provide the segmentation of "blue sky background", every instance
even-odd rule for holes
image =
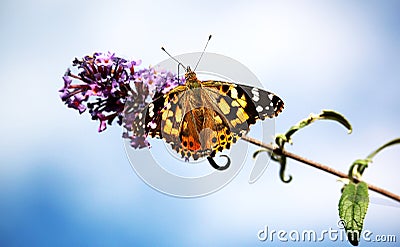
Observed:
[[[0,137],[0,246],[116,246],[149,245],[250,246],[271,244],[258,241],[256,233],[266,225],[272,229],[299,230],[336,228],[338,218],[337,205],[342,184],[335,177],[293,161],[289,162],[288,173],[295,177],[289,185],[278,180],[278,167],[272,163],[258,182],[249,185],[248,180],[253,161],[249,159],[241,173],[223,189],[207,197],[192,199],[181,199],[167,196],[148,187],[133,171],[124,151],[120,128],[114,127],[101,134],[97,133],[97,123],[64,106],[60,100],[57,91],[63,84],[61,77],[74,58],[98,51],[112,51],[125,58],[141,58],[144,66],[153,65],[167,58],[159,46],[165,46],[173,54],[201,51],[208,34],[214,35],[207,51],[231,57],[246,65],[263,83],[265,87],[281,96],[287,106],[276,122],[277,131],[282,132],[312,112],[318,113],[323,109],[334,109],[344,114],[352,124],[355,131],[349,136],[342,126],[329,122],[319,122],[297,134],[289,150],[346,172],[353,160],[364,157],[380,145],[400,135],[399,123],[400,89],[400,3],[396,1],[261,1],[257,2],[221,1],[198,1],[193,3],[186,1],[17,1],[0,2],[1,59],[0,64]],[[392,147],[379,154],[364,175],[365,180],[399,194],[399,173],[400,147]],[[388,200],[383,205],[376,203],[369,206],[364,228],[378,234],[396,234],[400,242],[400,208]],[[327,241],[324,245],[336,246],[341,244]],[[362,242],[363,246],[384,245]],[[308,243],[289,243],[295,246],[304,246]],[[371,192],[375,198],[380,196]]]

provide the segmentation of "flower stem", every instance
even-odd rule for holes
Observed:
[[[349,178],[347,174],[334,169],[328,166],[308,159],[300,156],[296,154],[281,149],[275,146],[268,144],[266,144],[260,141],[247,136],[242,136],[241,138],[246,141],[253,144],[269,150],[279,155],[283,155],[287,157],[308,165],[326,172],[341,178]],[[400,195],[395,194],[389,191],[371,184],[367,184],[369,189],[394,200],[400,203]],[[353,181],[358,182],[359,180],[354,177]]]

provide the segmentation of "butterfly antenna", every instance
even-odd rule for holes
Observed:
[[[204,48],[198,61],[194,69],[194,71],[195,71],[200,61],[204,54],[208,44],[212,36],[213,35],[209,35],[208,39]]]
[[[181,65],[186,73],[187,69],[180,61],[175,58],[169,53],[168,53],[164,47],[161,47],[162,50],[172,59],[178,63],[178,72],[179,70],[179,65],[180,67]]]

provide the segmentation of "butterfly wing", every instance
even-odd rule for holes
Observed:
[[[192,157],[196,160],[201,157],[208,156],[214,157],[216,153],[228,148],[243,134],[247,133],[251,124],[255,124],[256,120],[275,117],[283,110],[284,105],[282,100],[274,94],[267,91],[249,86],[217,81],[203,81],[200,88],[192,89],[184,85],[176,87],[166,94],[159,93],[136,120],[134,126],[150,136],[163,139],[186,160]]]
[[[232,132],[236,133],[240,135],[248,132],[250,125],[254,124],[258,119],[263,120],[267,118],[272,118],[278,115],[284,109],[284,103],[278,96],[265,90],[250,86],[219,81],[206,81],[202,82],[203,89],[207,90],[213,101],[213,108],[223,113]]]

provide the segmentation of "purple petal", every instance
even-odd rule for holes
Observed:
[[[147,138],[143,136],[136,137],[138,136],[132,136],[131,139],[131,146],[136,149],[139,148],[139,149],[143,148],[148,147],[150,146],[149,142],[145,139]]]
[[[68,106],[69,107],[78,110],[80,114],[84,112],[86,110],[86,106],[81,103],[83,101],[76,95],[72,96],[74,97],[69,98],[66,102]]]
[[[97,113],[96,115],[100,121],[100,126],[99,124],[98,132],[101,132],[105,130],[106,129],[107,119],[102,113]]]
[[[114,61],[113,61],[115,53],[108,52],[107,54],[99,53],[98,52],[95,61],[96,65],[101,66],[109,67],[113,65]]]

